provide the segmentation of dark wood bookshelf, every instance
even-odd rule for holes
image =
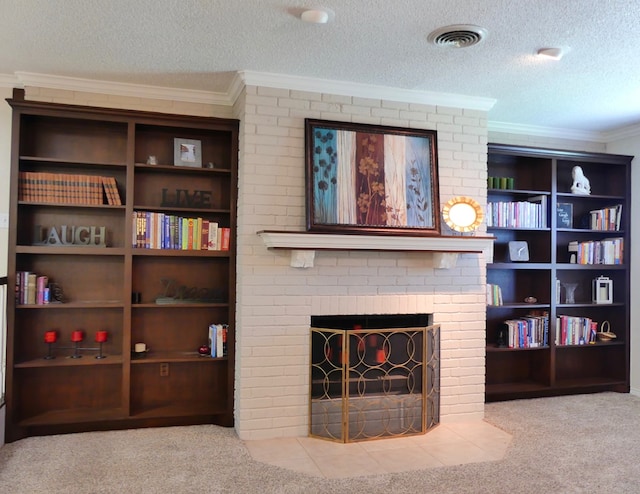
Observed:
[[[489,188],[487,202],[522,201],[541,194],[547,197],[546,228],[534,229],[488,227],[488,234],[495,235],[494,264],[487,264],[487,283],[500,285],[504,303],[500,306],[487,306],[486,386],[485,397],[487,402],[526,398],[606,391],[629,392],[630,326],[630,260],[631,156],[569,151],[497,144],[488,144],[488,177],[514,177],[514,190]],[[504,328],[504,320],[523,318],[533,311],[549,313],[548,345],[534,348],[502,348],[497,345],[499,332]],[[608,320],[617,337],[614,341],[577,345],[556,344],[557,318],[562,315],[589,318],[599,324]],[[572,241],[597,241],[621,236],[624,243],[622,264],[578,264],[569,262],[568,244]],[[596,230],[584,227],[588,211],[616,205],[622,204],[622,218],[618,230]],[[613,280],[613,303],[597,304],[592,302],[591,281],[602,274]],[[577,195],[570,192],[572,181],[571,172],[574,166],[581,166],[591,185],[591,195]],[[530,262],[509,262],[507,243],[511,241],[527,241],[530,254]],[[558,203],[571,203],[573,228],[560,227],[555,214]],[[575,303],[566,303],[564,289],[558,295],[556,282],[577,284]],[[529,305],[523,300],[531,295],[538,301]]]
[[[7,311],[6,441],[11,442],[28,436],[97,430],[210,423],[232,427],[235,348],[235,250],[238,142],[239,121],[233,120],[27,101],[23,90],[15,90],[13,98],[6,100],[13,110],[9,229],[8,285],[14,290],[18,272],[34,272],[61,286],[65,303],[24,304],[9,296]],[[231,230],[229,251],[144,249],[134,247],[133,221],[137,210],[206,219]],[[114,177],[122,205],[109,205],[106,187],[103,204],[78,204],[19,200],[18,176],[20,172]],[[33,229],[63,226],[105,226],[107,239],[104,246],[80,246],[67,239],[63,245],[33,245]],[[156,305],[155,298],[164,294],[163,278],[173,278],[178,285],[215,291],[210,300]],[[196,207],[162,205],[162,190],[172,187],[190,191],[210,191],[210,204]],[[208,342],[208,324],[228,324],[227,355],[221,358],[201,357],[197,349]],[[174,166],[174,138],[200,141],[203,167]],[[80,358],[72,358],[71,332],[81,329],[85,332]],[[99,329],[109,332],[103,347],[104,359],[96,359],[94,335]],[[44,359],[48,352],[43,333],[56,329],[59,340],[52,347],[53,359]],[[142,359],[131,354],[135,344],[143,341],[150,350]],[[146,165],[148,155],[156,155],[159,165]],[[132,293],[141,294],[135,302]]]

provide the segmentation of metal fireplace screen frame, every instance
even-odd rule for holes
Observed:
[[[311,328],[311,371],[309,413],[309,436],[341,442],[352,442],[422,434],[439,423],[440,385],[440,345],[439,324],[426,327],[352,330],[317,328]]]

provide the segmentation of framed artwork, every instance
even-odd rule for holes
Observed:
[[[440,233],[440,223],[436,131],[307,119],[305,124],[306,192],[307,231],[411,235],[435,235]]]
[[[174,138],[174,166],[195,167],[202,168],[202,154],[201,141],[181,138]]]

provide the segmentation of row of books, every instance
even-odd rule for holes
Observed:
[[[547,197],[543,195],[531,198],[527,201],[507,202],[489,202],[487,205],[486,217],[488,227],[521,228],[547,228]]]
[[[190,218],[156,212],[140,211],[134,211],[132,228],[133,248],[158,249],[189,250],[230,250],[230,228],[221,226],[216,222],[201,218]]]
[[[94,175],[48,173],[44,172],[32,172],[20,171],[18,181],[18,192],[20,201],[66,204],[93,205],[105,204],[105,197],[108,205],[122,205],[116,181],[114,177],[106,177]]]
[[[617,205],[590,211],[590,229],[595,230],[615,231],[619,232],[622,218],[622,204],[617,204]]]
[[[573,241],[569,243],[568,249],[570,253],[575,253],[576,257],[576,263],[585,265],[598,264],[623,264],[624,256],[624,237],[617,237],[596,241],[587,241],[583,242]]]
[[[506,341],[504,342],[508,348],[535,348],[549,345],[549,317],[547,312],[541,315],[532,315],[517,319],[512,319],[504,321],[507,330]]]
[[[555,341],[556,345],[581,345],[596,342],[597,323],[590,318],[575,316],[561,315],[557,317]]]
[[[15,297],[16,305],[39,305],[48,304],[50,300],[48,283],[49,283],[48,277],[43,275],[28,271],[16,271]]]
[[[211,357],[219,358],[227,356],[227,348],[228,324],[210,324],[209,327],[208,339]]]
[[[501,287],[496,284],[487,284],[486,289],[486,304],[489,306],[503,306],[503,301]]]

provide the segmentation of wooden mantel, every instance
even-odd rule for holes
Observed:
[[[371,235],[305,232],[273,231],[264,230],[256,233],[261,237],[267,248],[291,250],[291,266],[304,268],[313,267],[314,259],[316,250],[356,250],[434,252],[434,267],[441,268],[449,268],[454,267],[459,253],[480,253],[484,255],[487,263],[491,263],[493,259],[493,244],[496,237],[488,236],[420,236]]]

